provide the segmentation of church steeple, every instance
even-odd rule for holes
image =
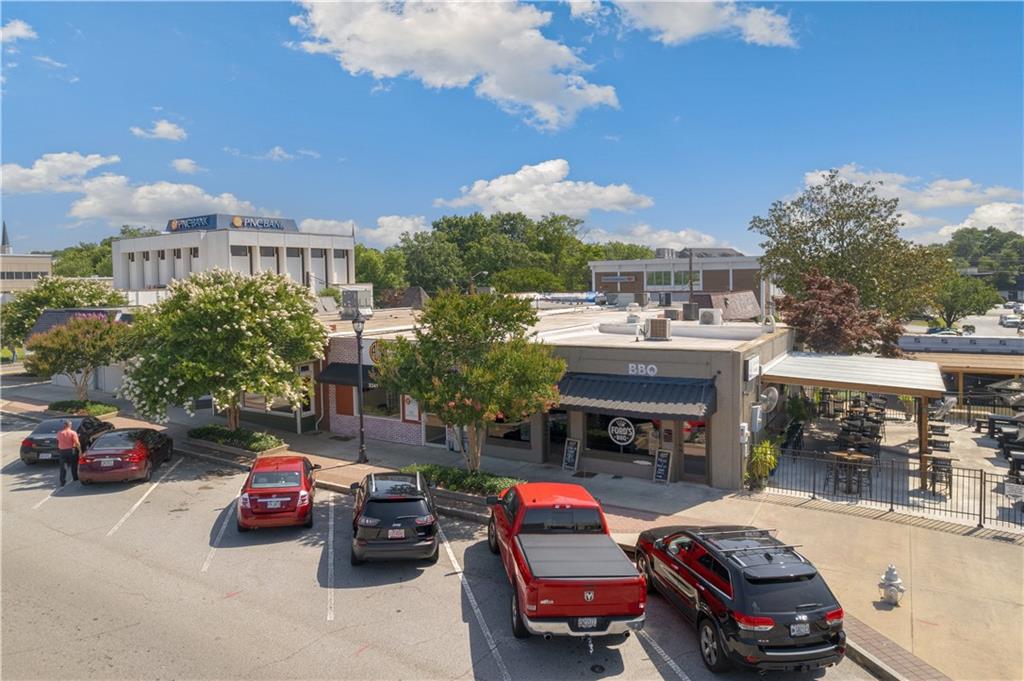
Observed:
[[[11,247],[5,220],[3,221],[2,230],[2,241],[0,241],[0,254],[11,254]]]

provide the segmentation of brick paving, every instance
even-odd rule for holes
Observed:
[[[845,614],[844,627],[851,646],[855,646],[868,654],[894,673],[899,678],[908,681],[951,681],[949,677],[848,613]]]

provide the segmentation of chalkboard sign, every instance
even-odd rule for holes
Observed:
[[[566,438],[564,448],[562,466],[563,470],[570,470],[576,472],[578,465],[578,458],[580,441],[576,439]]]
[[[669,450],[657,450],[654,459],[653,481],[658,482],[669,483],[671,474],[673,453]]]

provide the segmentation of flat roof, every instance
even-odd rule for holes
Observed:
[[[1024,355],[985,353],[965,353],[921,352],[910,354],[916,359],[937,363],[942,371],[1008,375],[1016,376],[1024,374]]]
[[[927,361],[883,358],[865,355],[830,355],[811,353],[787,353],[768,363],[762,370],[762,380],[791,384],[929,397],[941,397],[946,391],[938,363]]]

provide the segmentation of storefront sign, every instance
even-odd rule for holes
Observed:
[[[173,232],[199,231],[225,229],[245,229],[265,231],[290,232],[299,232],[295,220],[273,217],[246,216],[222,214],[207,215],[173,219],[168,221],[166,231]]]
[[[672,466],[673,451],[669,450],[657,450],[655,454],[653,476],[653,481],[667,483],[670,481]]]
[[[403,413],[403,420],[407,421],[418,422],[420,421],[420,412],[418,402],[409,395],[402,395]]]
[[[658,367],[654,364],[632,363],[628,363],[627,367],[629,375],[654,376],[658,374]]]
[[[616,417],[609,422],[608,427],[609,438],[617,445],[622,446],[626,446],[633,442],[636,434],[635,428],[632,422],[623,417]]]
[[[563,470],[577,471],[578,466],[578,458],[580,441],[576,439],[567,438],[564,444],[562,467]]]

